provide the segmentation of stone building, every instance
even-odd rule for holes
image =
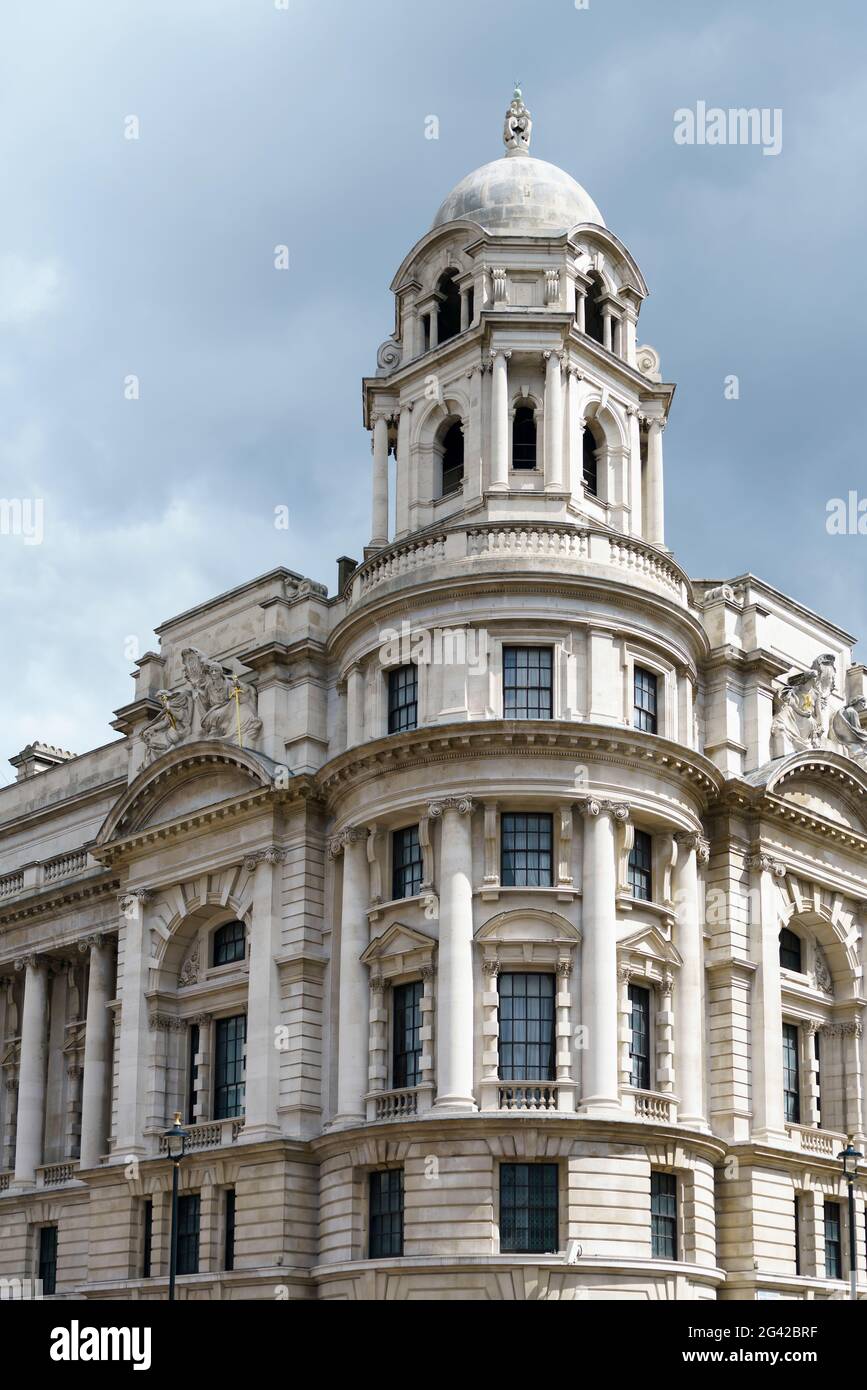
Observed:
[[[12,759],[19,779],[0,795],[0,1275],[40,1278],[58,1297],[165,1298],[172,1176],[163,1134],[178,1111],[188,1131],[179,1210],[180,1298],[721,1299],[842,1297],[849,1272],[846,1191],[837,1155],[849,1136],[864,1145],[863,922],[867,883],[867,689],[850,634],[754,576],[690,580],[665,542],[662,439],[675,391],[636,327],[648,287],[635,260],[569,174],[529,154],[531,119],[518,91],[506,117],[504,155],[460,181],[394,275],[395,326],[364,386],[364,423],[372,437],[372,534],[361,563],[342,560],[338,594],[281,566],[162,624],[159,649],[136,662],[134,699],[114,714],[115,739],[81,756],[36,743]],[[867,1297],[863,1187],[857,1199],[858,1284]]]

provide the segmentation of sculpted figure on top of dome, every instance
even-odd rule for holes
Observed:
[[[505,118],[503,138],[507,153],[518,153],[525,154],[529,152],[532,124],[531,116],[523,101],[520,86],[516,85],[514,95]]]
[[[808,671],[789,677],[774,700],[774,716],[771,729],[771,756],[777,757],[822,746],[827,736],[826,710],[829,698],[834,688],[835,658],[826,652],[815,659]]]

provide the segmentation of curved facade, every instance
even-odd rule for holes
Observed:
[[[691,1299],[842,1296],[849,1273],[846,1192],[837,1156],[848,1135],[863,1146],[863,904],[867,895],[865,669],[851,663],[852,637],[754,577],[692,582],[665,544],[662,439],[674,392],[636,328],[647,286],[629,252],[596,216],[563,212],[569,176],[522,182],[532,122],[518,93],[505,119],[503,176],[464,179],[395,276],[396,325],[364,387],[364,422],[372,436],[372,530],[362,563],[342,562],[338,595],[282,567],[162,625],[160,649],[137,662],[135,699],[114,715],[120,739],[81,757],[36,744],[14,758],[20,781],[0,793],[1,1274],[43,1280],[60,1296],[165,1298],[171,1173],[162,1134],[177,1111],[185,1123],[179,1296],[188,1298]],[[861,1294],[867,1294],[863,1190],[856,1203]]]

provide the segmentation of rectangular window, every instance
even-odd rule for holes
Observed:
[[[783,1024],[783,1062],[785,1119],[787,1123],[800,1124],[800,1105],[799,1042],[799,1031],[797,1025]]]
[[[830,1279],[843,1279],[841,1227],[841,1211],[839,1202],[827,1199],[824,1203],[825,1259],[825,1269],[826,1277]]]
[[[423,989],[422,981],[415,981],[395,987],[393,994],[393,1087],[398,1088],[414,1087],[420,1083],[420,1061],[422,1052],[420,1036],[421,1026],[421,1011],[420,1006]]]
[[[42,1284],[42,1291],[44,1295],[53,1295],[56,1291],[58,1228],[54,1225],[41,1227],[39,1231],[39,1249],[38,1276]]]
[[[654,673],[635,665],[634,670],[634,695],[633,726],[642,731],[654,734],[658,732],[657,697],[658,687],[658,677]]]
[[[392,837],[392,859],[393,871],[392,894],[393,899],[400,899],[415,896],[420,892],[423,874],[423,865],[418,826],[414,825],[395,831]]]
[[[244,1113],[245,1093],[245,1052],[247,1019],[245,1013],[235,1016],[218,1019],[216,1023],[215,1058],[214,1119],[220,1119],[240,1116]]]
[[[553,824],[551,814],[504,813],[501,818],[501,883],[505,886],[551,886],[553,882]]]
[[[235,1188],[227,1188],[225,1195],[225,1228],[224,1251],[224,1269],[230,1271],[234,1269],[235,1234],[236,1200]]]
[[[418,673],[415,663],[394,669],[388,673],[388,733],[396,733],[417,727]]]
[[[554,1078],[554,1011],[555,977],[551,974],[506,972],[499,976],[499,1075],[502,1080],[551,1082]]]
[[[651,1212],[652,1256],[657,1259],[677,1260],[677,1201],[676,1174],[652,1170],[651,1175]]]
[[[634,833],[634,843],[629,855],[628,868],[628,876],[633,898],[652,902],[652,836],[646,832],[636,829]]]
[[[556,1164],[529,1163],[507,1164],[500,1165],[500,1248],[502,1253],[556,1253],[558,1245],[558,1168]]]
[[[629,984],[628,990],[630,1009],[630,1083],[632,1087],[643,1090],[650,1090],[650,990]]]
[[[199,1273],[200,1194],[183,1194],[178,1200],[177,1275]]]
[[[531,647],[503,647],[504,675],[504,717],[520,719],[551,719],[553,715],[553,653],[551,648]]]
[[[187,1086],[187,1124],[195,1124],[195,1109],[198,1074],[198,1066],[195,1059],[200,1047],[200,1033],[198,1024],[190,1024],[188,1031],[188,1046],[189,1050],[188,1059]]]
[[[369,1258],[400,1257],[403,1253],[403,1217],[404,1211],[403,1168],[371,1172],[369,1179]]]
[[[153,1215],[153,1199],[145,1199],[143,1203],[143,1227],[142,1250],[142,1278],[151,1278],[152,1254]]]

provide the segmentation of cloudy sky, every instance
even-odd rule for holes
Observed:
[[[867,489],[862,427],[867,23],[863,1],[711,0],[532,0],[146,0],[3,0],[0,16],[0,498],[44,500],[44,541],[0,533],[3,665],[0,781],[12,778],[4,760],[36,737],[80,752],[109,740],[112,711],[132,698],[130,651],[155,647],[154,624],[279,563],[334,586],[338,554],[360,555],[369,529],[369,439],[361,428],[360,383],[393,323],[389,279],[452,185],[469,170],[501,153],[502,116],[517,77],[534,118],[533,153],[564,167],[585,185],[644,270],[652,295],[642,314],[639,339],[656,345],[678,396],[665,438],[668,543],[694,576],[727,578],[749,569],[856,633],[867,632],[866,537],[826,534],[827,499]],[[674,110],[697,104],[782,108],[783,152],[674,144]],[[290,530],[274,530],[274,506],[290,506]],[[274,270],[276,244],[290,247],[289,271]],[[739,377],[739,400],[724,397],[727,375]],[[439,140],[424,138],[428,116],[439,117]],[[138,377],[139,399],[125,399],[128,377]]]

